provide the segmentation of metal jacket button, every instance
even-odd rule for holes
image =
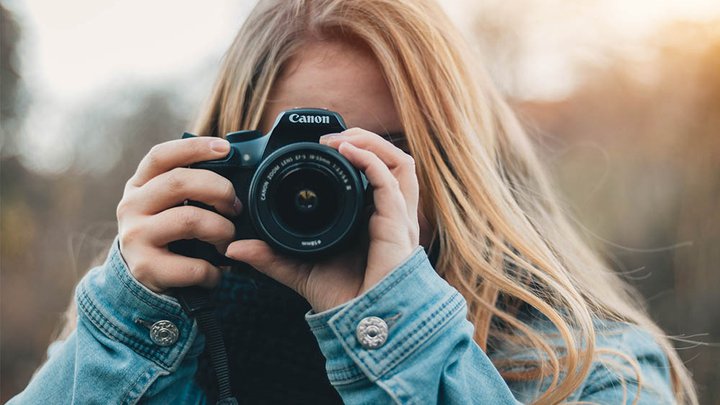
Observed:
[[[179,331],[175,324],[167,320],[161,320],[154,323],[150,328],[150,337],[154,343],[160,346],[169,346],[175,344],[179,336]]]
[[[363,348],[368,349],[375,349],[381,347],[386,342],[388,335],[388,327],[386,322],[378,317],[372,316],[362,319],[358,324],[356,332],[356,338]]]

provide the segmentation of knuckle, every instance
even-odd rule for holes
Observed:
[[[162,149],[161,145],[153,145],[149,151],[146,156],[147,164],[152,167],[158,166],[161,160],[162,154]]]
[[[228,179],[223,178],[224,182],[223,183],[223,190],[221,195],[223,199],[224,199],[233,203],[236,196],[234,187],[231,181],[227,180]]]
[[[167,173],[165,178],[166,186],[169,190],[177,192],[183,190],[185,186],[186,181],[184,177],[176,170],[172,170]]]
[[[222,229],[222,234],[220,235],[223,239],[227,239],[229,240],[234,238],[235,236],[235,224],[228,220],[224,218],[223,217],[222,223],[220,229]]]
[[[151,261],[146,258],[141,258],[131,267],[131,272],[136,279],[143,284],[147,286],[153,278],[153,267]]]
[[[208,265],[201,263],[193,263],[188,269],[188,275],[191,283],[195,284],[200,283],[209,279],[211,275],[211,271]]]
[[[198,221],[198,217],[199,215],[196,210],[191,207],[183,207],[184,209],[180,209],[178,213],[178,220],[181,225],[186,228],[194,228]]]
[[[135,241],[136,242],[143,233],[142,228],[134,224],[131,224],[127,226],[123,226],[119,234],[120,243],[124,246],[132,245]]]
[[[415,167],[415,160],[411,155],[404,153],[403,154],[402,163],[404,166],[411,167]]]
[[[129,205],[128,201],[126,197],[122,198],[124,199],[121,199],[117,206],[115,211],[117,220],[120,220],[125,217],[127,213],[129,208],[128,205]]]
[[[136,187],[135,182],[137,177],[137,173],[135,173],[125,182],[124,187],[124,193],[126,194],[131,190]]]
[[[225,238],[230,240],[234,239],[235,235],[235,225],[230,221],[226,221],[226,231],[224,236]]]

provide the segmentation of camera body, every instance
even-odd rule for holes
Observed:
[[[372,209],[372,192],[365,176],[336,150],[319,143],[320,136],[331,133],[339,133],[346,129],[343,119],[338,113],[323,109],[301,108],[284,111],[279,114],[271,130],[265,135],[256,130],[246,130],[229,133],[225,137],[230,143],[230,151],[224,159],[201,162],[189,167],[210,170],[230,180],[243,206],[241,215],[233,220],[235,227],[235,239],[262,239],[278,251],[288,255],[311,257],[327,255],[346,245],[365,227]],[[217,266],[237,263],[219,253],[213,244],[194,239],[171,242],[170,251],[187,256],[204,259]],[[214,209],[203,204],[191,201],[187,203],[209,209]],[[195,137],[186,132],[182,138]]]

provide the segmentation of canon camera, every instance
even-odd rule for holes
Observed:
[[[372,194],[365,176],[335,149],[318,143],[322,135],[341,132],[346,129],[343,119],[338,113],[322,109],[303,108],[285,111],[279,114],[271,130],[265,135],[255,129],[228,133],[226,137],[230,144],[230,151],[224,159],[201,162],[189,167],[210,170],[230,180],[244,208],[242,213],[235,221],[235,239],[262,239],[282,253],[297,256],[318,256],[330,253],[349,243],[367,223],[367,218],[372,209]],[[213,244],[194,239],[177,241],[170,244],[171,251],[187,256],[205,259],[215,265],[230,265],[235,262],[219,253]],[[208,209],[213,209],[197,202],[187,202]],[[194,137],[194,134],[184,133],[183,138]]]

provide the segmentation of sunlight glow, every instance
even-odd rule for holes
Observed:
[[[64,135],[70,114],[79,110],[111,89],[151,85],[172,88],[198,104],[209,86],[211,77],[197,77],[203,66],[216,66],[255,2],[224,0],[209,2],[161,0],[148,1],[134,0],[69,0],[61,2],[42,0],[10,1],[5,4],[17,17],[23,29],[20,55],[23,79],[33,101],[28,112],[21,150],[24,159],[40,171],[61,171],[74,159],[69,146],[49,147],[48,139]],[[720,17],[720,0],[586,0],[578,2],[555,0],[526,0],[511,2],[504,0],[448,0],[440,2],[471,41],[489,54],[485,61],[495,81],[505,94],[518,100],[562,100],[583,80],[584,64],[601,64],[608,54],[621,53],[642,59],[645,50],[641,41],[661,25],[680,20],[699,21]],[[506,46],[512,46],[513,63],[495,57],[504,54]],[[500,32],[507,44],[482,35],[496,33]],[[195,88],[180,88],[189,82],[196,83]],[[483,31],[489,23],[489,32]]]

